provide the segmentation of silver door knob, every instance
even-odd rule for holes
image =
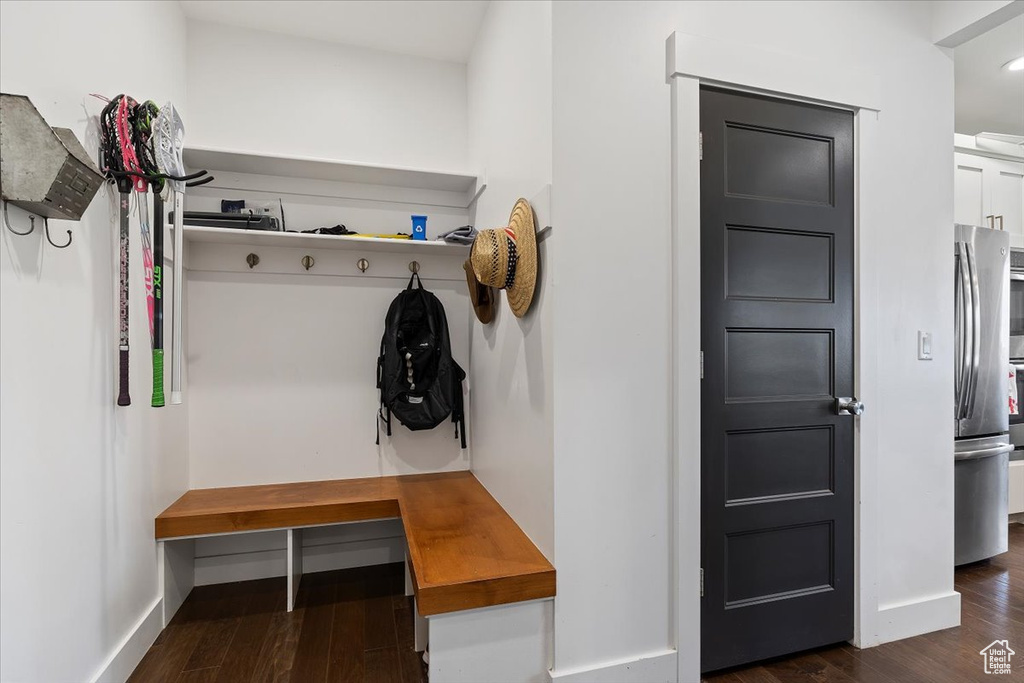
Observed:
[[[835,400],[835,409],[837,415],[851,415],[860,416],[864,411],[864,404],[855,397],[837,397]]]

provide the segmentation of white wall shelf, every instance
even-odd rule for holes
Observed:
[[[470,192],[478,180],[476,175],[446,171],[423,169],[308,157],[258,153],[248,151],[198,147],[189,147],[184,150],[184,160],[187,167],[206,170],[295,178],[453,192]]]
[[[422,241],[407,239],[396,239],[315,234],[222,228],[185,225],[184,230],[184,241],[192,243],[207,243],[256,247],[280,247],[302,249],[320,249],[356,251],[370,253],[385,253],[411,255],[449,255],[465,258],[469,252],[469,245],[453,244],[434,240]]]

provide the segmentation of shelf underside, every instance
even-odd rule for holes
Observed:
[[[206,227],[202,226],[184,226],[184,239],[189,242],[293,248],[344,250],[380,253],[447,255],[466,257],[469,251],[469,245],[451,244],[441,241],[424,241],[367,237],[343,236]]]
[[[184,161],[189,168],[238,173],[375,185],[465,193],[470,191],[477,181],[476,176],[462,173],[391,166],[283,155],[268,155],[249,152],[204,148],[186,148],[184,152]]]

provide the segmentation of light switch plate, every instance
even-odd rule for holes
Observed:
[[[930,332],[922,331],[918,331],[918,360],[932,360],[932,335]]]

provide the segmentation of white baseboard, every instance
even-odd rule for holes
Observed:
[[[162,598],[157,598],[136,624],[130,630],[124,639],[112,652],[96,674],[90,679],[92,683],[123,683],[131,675],[162,630]]]
[[[551,670],[550,677],[553,682],[564,683],[675,683],[677,676],[677,652],[673,649],[583,667],[564,670]]]
[[[877,618],[877,632],[876,645],[904,639],[943,629],[959,626],[961,622],[960,602],[961,598],[959,593],[953,591],[949,593],[892,605],[880,606]]]

